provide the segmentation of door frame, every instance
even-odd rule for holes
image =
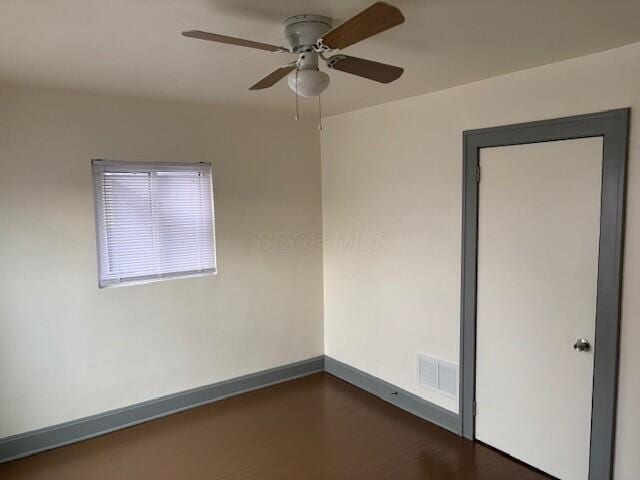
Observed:
[[[460,367],[461,371],[459,417],[461,435],[471,440],[475,440],[475,412],[477,271],[479,167],[480,149],[485,148],[595,137],[603,137],[603,164],[596,309],[596,319],[589,475],[589,480],[612,479],[615,432],[621,303],[626,177],[630,108],[548,120],[472,130],[463,132],[463,189],[462,244],[461,323]]]

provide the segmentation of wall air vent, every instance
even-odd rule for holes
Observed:
[[[418,354],[418,371],[419,383],[423,386],[448,396],[457,398],[458,394],[458,366],[452,363],[421,354]]]

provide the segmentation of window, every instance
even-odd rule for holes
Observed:
[[[99,278],[99,287],[146,282],[169,278],[210,274],[216,273],[216,263],[211,164],[200,163],[186,164],[136,163],[92,160],[94,182]]]

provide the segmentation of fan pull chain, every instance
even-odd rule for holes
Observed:
[[[296,121],[299,120],[299,114],[298,93],[298,70],[296,67],[295,74],[295,92],[296,112],[295,117],[294,117]]]
[[[323,130],[322,119],[321,97],[321,96],[322,95],[318,95],[318,130],[321,131]]]

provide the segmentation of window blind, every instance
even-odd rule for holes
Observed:
[[[210,164],[200,163],[191,164],[135,163],[100,160],[92,160],[94,181],[99,277],[100,288],[127,283],[152,281],[167,278],[216,273],[216,262],[212,176]]]

